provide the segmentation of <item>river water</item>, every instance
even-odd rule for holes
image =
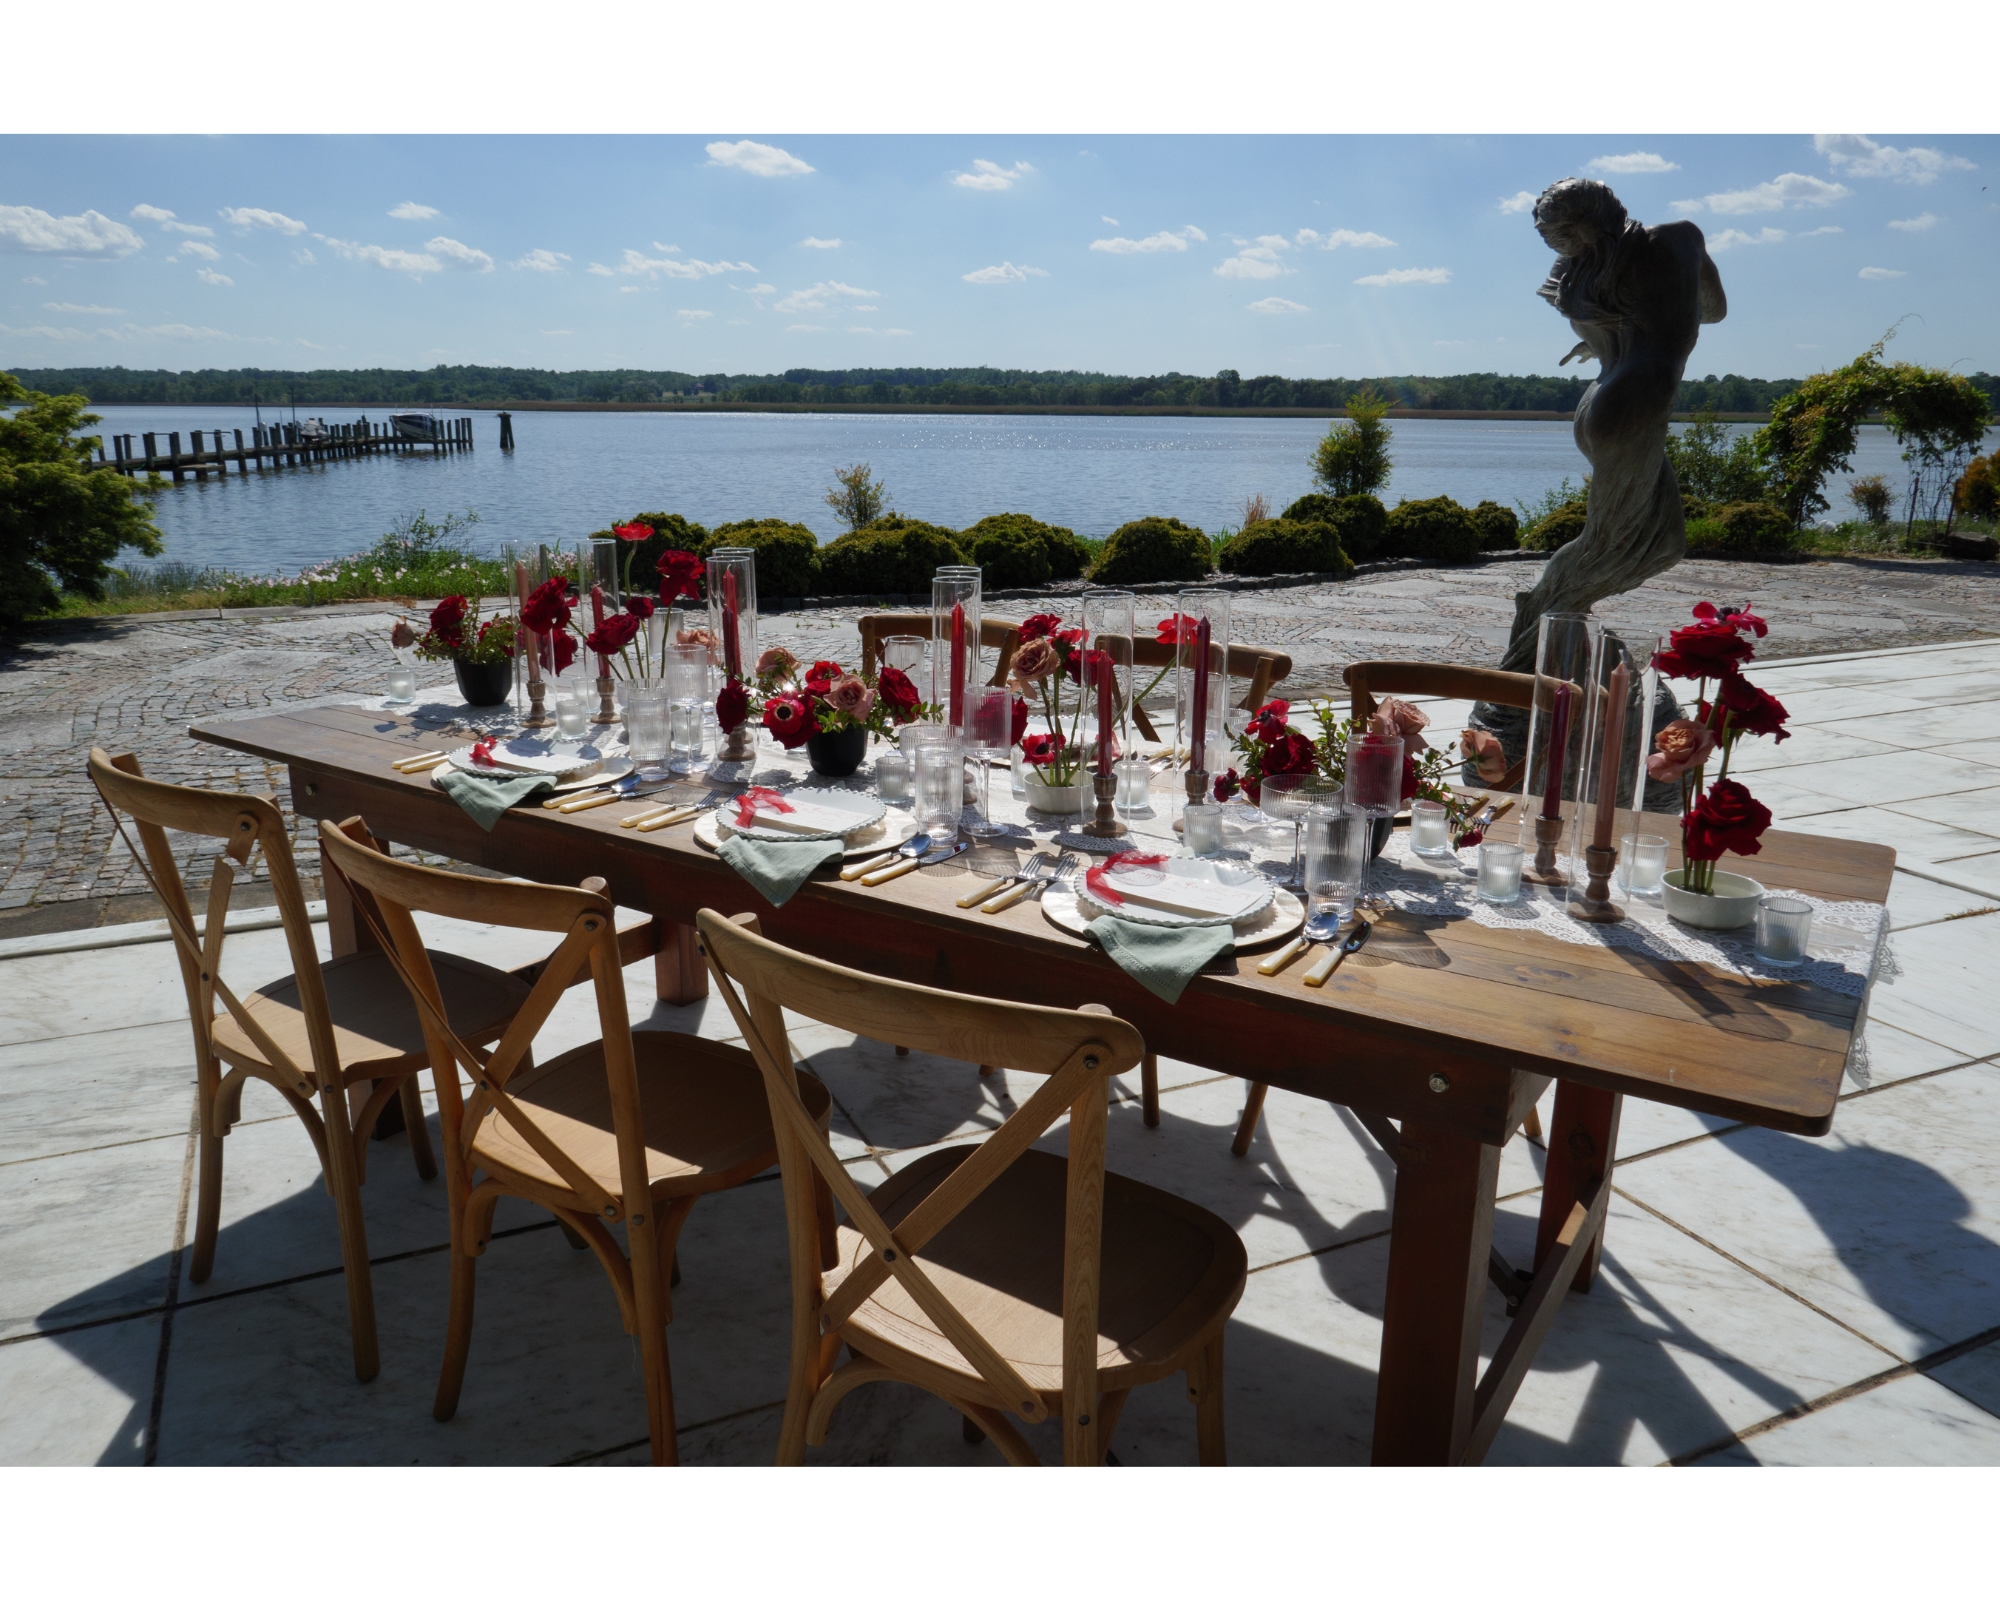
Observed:
[[[704,524],[767,516],[803,523],[827,540],[843,530],[823,500],[836,468],[867,460],[888,486],[896,511],[959,529],[995,512],[1022,511],[1097,538],[1136,516],[1171,515],[1213,532],[1239,524],[1245,497],[1262,492],[1276,511],[1312,487],[1307,458],[1328,424],[1322,419],[720,413],[715,414],[515,412],[516,451],[502,454],[494,414],[474,412],[474,451],[346,461],[170,486],[155,502],[169,560],[255,573],[288,572],[364,548],[417,511],[479,513],[473,544],[569,541],[637,512],[672,511]],[[1395,469],[1384,500],[1449,495],[1464,503],[1530,501],[1587,469],[1566,421],[1406,420],[1392,424]],[[99,432],[167,434],[252,427],[249,408],[104,406]],[[1880,473],[1900,487],[1906,472],[1885,428],[1864,428],[1853,475]],[[314,408],[329,423],[356,420],[360,411]],[[1843,479],[1828,496],[1841,511]],[[266,406],[266,421],[291,414]]]

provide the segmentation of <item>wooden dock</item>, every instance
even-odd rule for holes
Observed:
[[[227,476],[230,463],[235,463],[239,475],[248,476],[253,464],[258,472],[358,457],[393,454],[441,454],[473,449],[472,418],[445,418],[442,432],[435,439],[419,440],[398,436],[391,425],[363,421],[328,425],[318,438],[305,435],[297,423],[282,423],[253,428],[247,444],[243,429],[232,429],[233,440],[225,440],[223,429],[191,431],[190,448],[184,451],[180,432],[111,435],[108,456],[104,437],[97,440],[97,466],[132,476],[160,473],[175,483]]]

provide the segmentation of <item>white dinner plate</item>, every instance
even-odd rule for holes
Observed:
[[[800,788],[780,791],[788,799],[794,798],[812,805],[853,813],[853,825],[840,831],[839,837],[849,837],[882,821],[888,807],[878,796],[854,790]],[[734,822],[735,806],[732,799],[718,807],[715,812],[723,838],[736,833],[754,839],[776,842],[837,837],[833,832],[807,833],[761,824],[747,828],[738,827]]]
[[[1115,904],[1090,888],[1084,875],[1076,879],[1076,897],[1100,912],[1145,925],[1167,928],[1245,924],[1268,908],[1276,891],[1268,879],[1247,865],[1183,854],[1172,856],[1155,870],[1172,877],[1237,886],[1257,891],[1257,896],[1245,911],[1235,917],[1198,916],[1130,903]]]
[[[576,793],[607,785],[632,774],[636,766],[628,757],[606,757],[602,767],[596,773],[559,783],[549,793],[560,794]],[[448,768],[468,772],[475,776],[487,778],[524,776],[529,774],[512,772],[496,773],[486,769],[461,766],[454,762],[447,762],[430,771],[433,782]]]
[[[843,842],[845,859],[856,860],[891,850],[915,835],[918,830],[917,822],[912,812],[884,807],[884,813],[873,823],[845,836]],[[723,830],[718,809],[700,816],[692,829],[694,839],[705,848],[715,850],[734,829]],[[766,837],[761,832],[752,837]]]
[[[1305,921],[1305,907],[1298,897],[1279,887],[1261,911],[1234,924],[1234,947],[1240,952],[1278,943],[1296,934]],[[1109,913],[1093,903],[1081,900],[1074,892],[1052,886],[1043,891],[1040,901],[1045,918],[1057,927],[1078,936],[1085,936],[1091,922]]]

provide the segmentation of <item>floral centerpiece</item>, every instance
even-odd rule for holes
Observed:
[[[1026,618],[1020,628],[1020,640],[1010,663],[1010,685],[1016,697],[1012,711],[1011,742],[1020,746],[1024,762],[1047,789],[1067,789],[1080,782],[1088,753],[1077,739],[1085,698],[1080,687],[1085,667],[1110,669],[1110,659],[1101,652],[1086,652],[1082,628],[1064,628],[1057,614],[1041,613]],[[1028,733],[1032,705],[1039,709],[1046,732]],[[1063,683],[1080,686],[1065,720]]]
[[[480,621],[477,600],[451,594],[431,609],[425,633],[416,636],[406,623],[398,622],[391,630],[391,644],[399,649],[413,644],[416,655],[428,661],[451,661],[460,692],[471,706],[494,706],[507,700],[513,688],[512,660],[516,643],[516,624],[512,617],[502,613]]]
[[[682,628],[676,639],[648,626],[658,610],[669,610],[684,598],[699,598],[704,579],[701,559],[683,550],[669,550],[660,557],[658,597],[628,594],[622,610],[599,614],[603,597],[593,589],[591,626],[586,628],[578,616],[582,597],[571,598],[569,578],[552,577],[531,592],[521,611],[525,627],[550,640],[554,670],[560,674],[575,660],[579,644],[600,659],[606,672],[630,680],[652,680],[663,676],[666,650],[671,644],[712,643],[705,628]],[[617,526],[613,533],[630,545],[623,568],[628,579],[638,542],[650,537],[653,531],[642,522]]]
[[[1755,655],[1752,639],[1766,636],[1769,625],[1746,607],[1716,606],[1705,601],[1693,607],[1694,622],[1669,634],[1669,647],[1655,656],[1654,665],[1662,674],[1698,683],[1696,715],[1677,718],[1656,734],[1646,767],[1652,779],[1679,783],[1684,864],[1677,887],[1693,895],[1717,895],[1716,863],[1726,851],[1749,857],[1761,852],[1761,837],[1773,821],[1771,812],[1753,797],[1745,785],[1727,775],[1735,746],[1742,735],[1768,736],[1778,743],[1789,737],[1788,712],[1776,698],[1748,682],[1741,669]],[[1719,753],[1720,763],[1713,783],[1707,781],[1707,763]]]
[[[754,704],[745,696],[744,716],[754,708],[764,728],[787,750],[805,746],[815,770],[828,777],[845,777],[858,767],[870,735],[886,738],[895,727],[915,721],[924,709],[918,691],[903,670],[884,666],[873,683],[833,661],[821,660],[803,672],[796,656],[782,647],[772,647],[759,656],[754,673],[758,693]]]

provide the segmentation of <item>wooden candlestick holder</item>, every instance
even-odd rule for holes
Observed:
[[[1201,803],[1209,797],[1209,775],[1205,769],[1191,767],[1184,772],[1184,785],[1187,801],[1189,805]],[[1172,825],[1175,833],[1185,833],[1184,818],[1176,818]]]
[[[527,686],[530,699],[529,715],[524,719],[522,726],[529,729],[539,729],[553,726],[555,719],[548,715],[545,706],[546,680],[538,676],[530,679]]]
[[[754,732],[747,719],[722,737],[717,757],[718,762],[729,763],[751,761],[755,755]]]
[[[1532,863],[1523,869],[1522,878],[1527,881],[1548,886],[1564,886],[1571,880],[1556,864],[1557,849],[1566,825],[1562,817],[1537,816],[1534,824],[1536,848]]]
[[[613,677],[606,671],[600,671],[597,682],[600,707],[590,720],[595,725],[606,725],[616,723],[621,720],[616,706]]]
[[[1089,836],[1108,839],[1124,837],[1128,831],[1126,825],[1116,819],[1114,810],[1117,782],[1115,772],[1107,762],[1100,765],[1093,775],[1093,790],[1095,798],[1095,820],[1083,825],[1078,831]]]
[[[1588,873],[1588,883],[1582,898],[1572,898],[1568,905],[1569,914],[1581,920],[1600,923],[1614,923],[1627,919],[1624,909],[1611,901],[1609,885],[1618,857],[1616,847],[1593,845],[1585,848],[1584,857]]]

